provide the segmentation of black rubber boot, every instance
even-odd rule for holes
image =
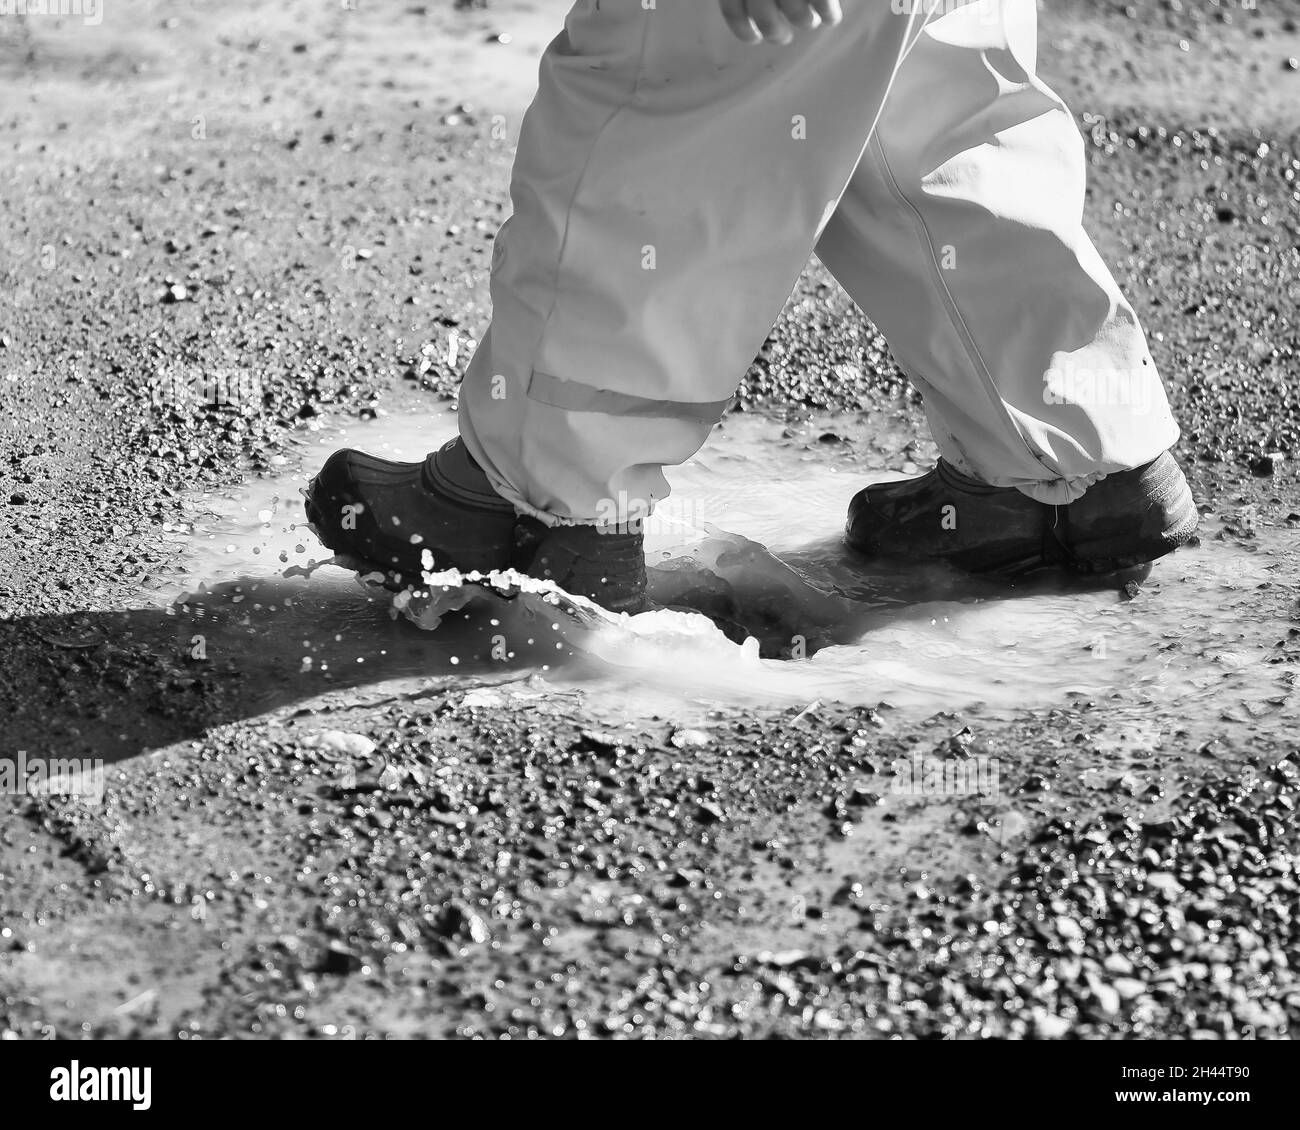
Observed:
[[[644,609],[647,578],[644,554],[644,536],[639,528],[628,531],[606,526],[578,525],[548,526],[531,517],[523,516],[517,522],[512,565],[517,571],[536,578],[551,580],[569,593],[586,597],[610,611],[635,613]]]
[[[350,449],[334,453],[309,486],[306,507],[308,519],[321,541],[330,549],[389,575],[392,586],[419,585],[421,573],[455,567],[463,572],[513,569],[536,578],[550,580],[571,594],[584,596],[614,612],[642,610],[646,586],[642,531],[590,525],[549,527],[532,517],[517,517],[514,506],[497,495],[457,438],[419,464],[395,462]],[[426,549],[432,556],[432,570],[422,563]]]
[[[306,507],[308,519],[323,543],[334,552],[349,555],[383,572],[395,574],[396,583],[419,583],[426,549],[432,556],[432,570],[490,571],[510,567],[516,517],[515,507],[493,492],[481,472],[472,462],[457,439],[419,463],[394,462],[351,449],[334,453],[309,486]]]
[[[965,476],[941,459],[935,469],[917,479],[871,485],[854,497],[850,505],[846,530],[847,543],[865,556],[945,561],[970,572],[1015,575],[1043,568],[1065,568],[1090,574],[1114,572],[1150,562],[1185,544],[1195,533],[1199,518],[1191,492],[1178,465],[1168,452],[1143,467],[1108,475],[1070,505],[1052,505],[1036,501],[1014,488],[992,487]]]

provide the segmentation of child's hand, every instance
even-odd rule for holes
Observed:
[[[719,0],[723,16],[734,35],[748,43],[757,43],[764,40],[779,44],[787,44],[792,41],[795,29],[815,28],[823,24],[836,25],[842,20],[840,0]]]

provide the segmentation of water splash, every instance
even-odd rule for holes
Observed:
[[[797,429],[759,418],[730,419],[696,460],[668,472],[675,491],[648,525],[647,556],[653,612],[618,617],[546,583],[507,572],[488,575],[431,574],[421,592],[396,596],[371,586],[345,632],[373,680],[422,674],[479,683],[491,670],[517,677],[540,673],[553,689],[606,696],[619,713],[678,713],[715,704],[786,705],[835,700],[926,713],[981,704],[992,713],[1094,700],[1138,706],[1181,698],[1210,710],[1227,696],[1248,712],[1280,711],[1293,702],[1294,668],[1268,661],[1295,603],[1296,532],[1213,528],[1199,544],[1157,564],[1139,586],[1050,575],[1015,584],[973,578],[943,567],[867,567],[843,547],[838,535],[848,498],[865,483],[915,472],[933,455],[890,421],[875,416],[854,424],[867,441],[844,440],[845,421],[816,421]],[[308,456],[303,472],[251,484],[236,497],[193,499],[189,524],[171,533],[186,546],[189,563],[180,587],[202,577],[213,585],[202,598],[210,606],[248,596],[251,569],[293,577],[298,601],[326,600],[338,619],[356,582],[314,542],[298,507],[298,493],[320,458]],[[361,446],[388,457],[417,460],[455,427],[449,414],[432,421],[389,418],[319,435],[321,455],[339,446]],[[393,615],[408,622],[400,664],[375,655]]]

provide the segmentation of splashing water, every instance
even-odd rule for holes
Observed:
[[[1202,530],[1202,543],[1157,563],[1142,586],[1048,575],[1014,585],[968,577],[943,567],[880,568],[857,560],[839,539],[848,499],[866,483],[917,473],[934,455],[884,415],[864,416],[849,429],[844,419],[790,427],[764,418],[730,417],[696,459],[667,473],[675,491],[647,523],[647,559],[656,611],[620,618],[542,582],[507,573],[466,581],[453,571],[432,576],[422,593],[395,596],[373,586],[357,590],[355,578],[319,547],[302,517],[300,491],[327,453],[355,445],[385,457],[415,461],[455,431],[454,415],[422,411],[319,433],[301,472],[251,483],[237,497],[191,499],[191,522],[168,533],[186,546],[186,576],[162,596],[205,581],[182,605],[242,615],[260,647],[283,650],[287,671],[322,667],[323,637],[333,646],[330,662],[365,663],[369,681],[435,675],[472,686],[535,675],[551,693],[586,692],[610,703],[613,717],[655,714],[685,718],[717,705],[807,705],[817,700],[892,706],[912,714],[975,707],[996,714],[1092,699],[1136,707],[1180,699],[1207,709],[1229,697],[1249,713],[1290,708],[1293,670],[1268,660],[1294,606],[1296,532],[1229,528]]]

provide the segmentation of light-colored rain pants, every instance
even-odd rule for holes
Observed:
[[[1138,320],[1080,225],[1086,180],[1083,141],[1069,110],[1036,75],[1036,0],[847,0],[841,26],[797,33],[793,45],[746,45],[731,35],[714,0],[579,0],[542,59],[538,93],[522,124],[511,187],[513,213],[497,237],[491,280],[493,320],[466,373],[460,396],[460,434],[500,495],[547,523],[628,521],[642,516],[669,491],[661,469],[692,457],[719,418],[814,251],[884,334],[900,367],[922,392],[933,436],[943,456],[968,475],[1050,502],[1069,502],[1107,473],[1145,464],[1176,441],[1178,432]]]

